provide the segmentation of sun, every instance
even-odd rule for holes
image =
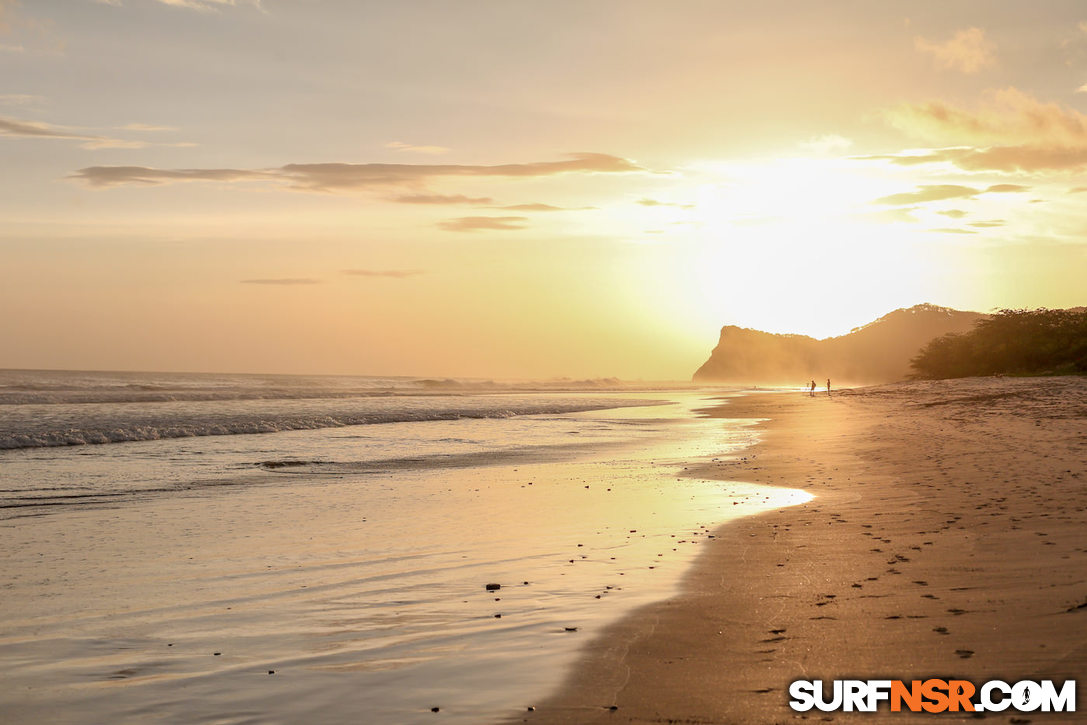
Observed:
[[[933,255],[922,234],[883,209],[873,207],[872,200],[902,184],[868,173],[845,160],[785,159],[756,164],[728,166],[718,170],[723,178],[698,185],[693,213],[697,226],[688,251],[686,283],[693,306],[723,324],[734,324],[783,333],[800,333],[820,337],[842,334],[893,309],[927,300],[931,295]]]

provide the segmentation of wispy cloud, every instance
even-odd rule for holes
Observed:
[[[0,104],[12,106],[27,106],[40,104],[46,99],[42,96],[27,94],[0,94]]]
[[[957,185],[923,185],[918,187],[916,191],[893,194],[876,199],[873,203],[892,205],[911,205],[926,202],[937,201],[955,198],[972,198],[982,192],[978,189]]]
[[[1050,170],[1073,170],[1087,165],[1087,148],[1072,148],[1060,146],[1045,147],[1027,146],[997,146],[985,148],[964,148],[936,150],[922,157],[914,156],[910,158],[909,165],[936,162],[949,162],[961,169],[968,171],[1032,172]],[[893,163],[900,164],[899,158],[890,158]]]
[[[1015,88],[1008,88],[987,94],[985,102],[977,109],[969,110],[939,102],[903,105],[884,113],[889,124],[912,137],[935,143],[941,146],[927,151],[857,158],[888,161],[897,165],[910,166],[933,163],[947,163],[967,171],[1033,172],[1051,170],[1074,170],[1087,166],[1087,115],[1055,103],[1045,103]]]
[[[135,166],[93,166],[78,170],[69,177],[96,187],[105,187],[129,184],[161,184],[182,181],[276,181],[294,190],[328,192],[394,187],[414,188],[436,177],[497,177],[528,178],[577,173],[582,174],[647,172],[644,168],[627,159],[604,154],[578,153],[566,160],[495,165],[344,163],[288,164],[278,168],[257,170],[227,169],[159,169]]]
[[[897,205],[908,205],[959,198],[966,199],[971,199],[981,194],[992,193],[1016,193],[1029,191],[1031,187],[1015,184],[1002,183],[989,186],[984,189],[980,189],[959,185],[920,185],[913,191],[894,194],[875,199],[872,203],[876,204]],[[965,211],[951,210],[940,213],[957,218],[965,215]]]
[[[310,278],[261,278],[259,279],[252,279],[240,280],[243,284],[266,285],[281,285],[285,286],[306,285],[320,284],[321,280]]]
[[[401,279],[416,276],[423,274],[423,270],[413,269],[387,269],[383,270],[367,269],[346,269],[341,272],[346,275],[376,278],[390,278]]]
[[[648,207],[672,207],[686,209],[694,208],[695,205],[691,204],[684,204],[669,202],[665,202],[649,198],[644,198],[637,200],[637,204]]]
[[[86,149],[117,148],[141,148],[147,146],[147,142],[120,139],[82,133],[71,129],[39,122],[16,119],[8,117],[0,117],[0,136],[81,141],[81,146]]]
[[[905,104],[886,112],[885,116],[890,125],[913,137],[936,143],[941,146],[1022,146],[1043,147],[1062,146],[1087,147],[1087,115],[1055,103],[1045,103],[1013,87],[987,93],[984,103],[977,110],[968,110],[937,101],[919,104]]]
[[[1006,220],[983,220],[981,221],[971,222],[967,224],[972,227],[983,228],[992,228],[1004,226],[1006,224]]]
[[[977,234],[977,231],[958,228],[935,228],[928,230],[932,232],[948,234],[960,234],[964,235],[971,234]]]
[[[853,143],[852,140],[836,134],[829,134],[811,138],[798,144],[802,149],[816,153],[827,153],[838,152],[850,147]]]
[[[415,145],[406,143],[399,141],[393,141],[386,144],[384,147],[401,151],[425,154],[438,155],[446,153],[451,149],[442,146],[432,145]]]
[[[78,171],[70,177],[82,180],[93,186],[104,187],[126,184],[143,185],[156,185],[169,182],[189,181],[218,182],[256,181],[281,178],[273,171],[266,172],[251,170],[227,169],[180,169],[166,170],[135,166],[111,166],[107,167],[90,167]]]
[[[518,211],[539,212],[570,211],[596,210],[596,207],[589,206],[581,207],[561,207],[543,203],[524,203],[495,207],[504,210]]]
[[[130,123],[123,126],[118,127],[119,130],[123,130],[141,132],[159,132],[178,131],[176,127],[138,123]]]
[[[529,219],[519,216],[486,217],[478,216],[468,216],[448,220],[438,223],[439,227],[447,231],[466,232],[489,230],[521,230],[526,228],[525,223]]]
[[[493,199],[489,197],[470,197],[463,195],[417,194],[397,196],[391,200],[400,203],[434,205],[444,205],[459,204],[480,205],[492,203]]]
[[[39,139],[67,140],[80,142],[81,148],[93,150],[100,149],[139,149],[151,146],[190,147],[196,144],[185,142],[163,143],[132,139],[126,139],[89,133],[82,130],[40,122],[8,117],[0,117],[0,136]],[[129,124],[119,130],[145,131],[175,130],[165,127],[153,127],[140,124]]]
[[[160,4],[203,12],[219,12],[221,8],[248,5],[263,10],[261,0],[157,0]],[[124,0],[94,0],[100,4],[115,6],[124,6]]]
[[[915,37],[915,47],[917,51],[931,56],[939,67],[956,70],[969,74],[976,73],[984,68],[994,65],[996,61],[994,44],[987,38],[984,29],[975,27],[958,31],[948,40],[941,42],[932,42],[922,37]]]
[[[936,212],[936,213],[956,219],[960,219],[968,215],[967,211],[956,209],[950,209]]]

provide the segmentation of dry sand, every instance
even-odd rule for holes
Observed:
[[[673,598],[643,608],[598,636],[560,693],[524,716],[532,723],[761,723],[843,719],[931,721],[934,715],[792,713],[787,704],[789,683],[796,679],[958,677],[979,683],[989,679],[1084,679],[1087,667],[1087,544],[1087,378],[979,379],[890,385],[810,398],[805,394],[754,395],[727,403],[711,413],[716,416],[765,418],[764,441],[739,460],[714,462],[688,474],[803,488],[817,496],[810,502],[722,525]],[[1082,704],[1078,714],[988,713],[993,722],[1069,722],[1086,720]],[[971,715],[949,714],[937,719],[966,719]]]

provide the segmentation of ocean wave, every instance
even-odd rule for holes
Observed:
[[[228,418],[197,417],[186,420],[173,416],[158,420],[119,421],[115,420],[96,421],[90,420],[80,425],[62,427],[43,425],[43,421],[28,421],[14,430],[4,430],[0,425],[0,450],[104,444],[206,436],[220,436],[271,433],[364,425],[468,419],[498,419],[523,415],[556,414],[649,404],[653,401],[616,400],[574,401],[523,401],[499,407],[462,406],[433,408],[404,408],[356,413],[300,416],[296,415],[235,415]]]

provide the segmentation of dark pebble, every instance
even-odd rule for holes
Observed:
[[[489,583],[484,586],[487,591],[493,591],[501,589],[501,585],[496,583]]]

